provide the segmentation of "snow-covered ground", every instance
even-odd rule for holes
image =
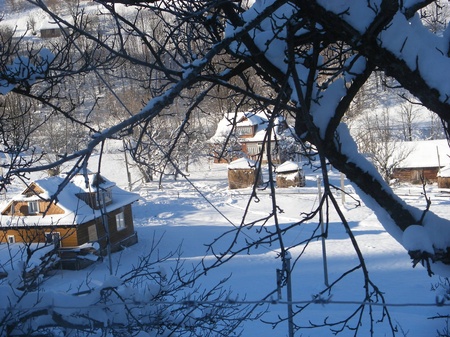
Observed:
[[[175,181],[170,176],[164,181],[162,190],[157,190],[157,182],[136,187],[135,191],[140,193],[141,199],[133,207],[135,225],[139,238],[139,243],[111,256],[114,274],[120,276],[133,267],[139,257],[147,254],[153,242],[160,240],[158,248],[161,257],[180,248],[181,256],[187,269],[203,261],[207,264],[213,263],[214,259],[206,246],[241,223],[250,193],[249,189],[230,191],[227,186],[227,164],[205,164],[193,168],[189,174],[189,182],[182,179]],[[438,335],[436,331],[444,329],[445,321],[429,318],[439,315],[449,315],[449,306],[435,306],[437,293],[430,290],[440,279],[436,276],[430,278],[421,266],[412,269],[411,261],[403,248],[387,234],[372,211],[363,205],[356,208],[356,202],[347,196],[342,207],[367,263],[370,277],[383,293],[394,325],[398,327],[398,336],[418,337]],[[279,245],[263,245],[236,256],[219,268],[212,270],[198,281],[206,288],[231,275],[225,286],[235,297],[250,303],[261,300],[276,288],[276,270],[282,267],[278,257]],[[332,320],[349,316],[364,299],[364,286],[361,271],[357,271],[347,277],[323,297],[330,300],[327,304],[313,304],[295,319],[296,324],[306,326],[309,321],[319,324],[327,317]],[[306,246],[300,245],[291,250],[295,267],[292,277],[293,302],[311,301],[312,296],[324,289],[324,277],[322,244],[319,239],[309,245],[300,259],[295,260]],[[300,221],[300,214],[310,212],[318,203],[316,173],[306,169],[306,186],[302,188],[292,188],[280,190],[276,197],[278,206],[284,211],[278,214],[281,227]],[[329,283],[333,282],[345,272],[358,264],[358,260],[346,233],[335,212],[330,211],[329,237],[326,241],[327,262]],[[59,271],[43,283],[44,289],[68,294],[86,289],[88,279],[90,286],[102,283],[109,278],[108,261],[100,262],[82,271]],[[288,336],[288,327],[286,322],[281,323],[273,330],[271,325],[256,320],[243,323],[243,337]],[[105,156],[101,171],[105,176],[116,181],[120,187],[127,187],[126,173],[123,164],[123,155]],[[261,318],[266,322],[276,321],[278,316],[287,317],[286,289],[282,289],[281,301],[272,295],[273,303],[260,306],[256,312],[268,311]],[[269,215],[272,197],[267,190],[260,190],[258,194],[259,202],[251,202],[247,222]],[[284,238],[285,247],[291,247],[308,238],[317,225],[316,219],[306,224],[292,228]],[[429,187],[432,200],[432,209],[441,215],[448,214],[450,203],[449,197],[436,192],[434,187]],[[425,205],[421,189],[413,186],[402,186],[401,194],[413,205],[420,207]],[[332,334],[327,328],[298,331],[294,336],[327,336]],[[234,237],[233,233],[222,236],[213,246],[215,251],[220,252],[226,249]],[[258,224],[252,229],[244,229],[237,244],[258,238]],[[386,318],[375,326],[375,336],[391,336]],[[9,257],[4,245],[0,245],[0,260],[3,264]],[[367,332],[360,335],[369,335],[369,323],[365,318],[360,329]],[[374,308],[374,320],[381,319],[381,306]],[[340,174],[330,171],[334,184],[339,185]],[[354,331],[345,330],[342,336],[354,336]],[[169,269],[174,262],[167,261],[163,267]],[[18,186],[9,192],[14,193],[20,190]],[[351,192],[351,186],[346,182],[346,189]],[[12,264],[6,264],[3,268],[10,269]],[[268,223],[267,228],[273,228],[273,223]]]

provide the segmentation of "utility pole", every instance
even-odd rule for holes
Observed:
[[[129,169],[129,166],[126,151],[127,151],[126,148],[125,140],[123,140],[123,144],[124,154],[126,170],[127,174],[128,186],[129,191],[133,190],[132,189],[131,176]]]
[[[322,252],[323,258],[324,280],[325,285],[328,287],[329,285],[328,278],[327,257],[326,249],[325,234],[323,222],[323,215],[322,208],[321,206],[319,213],[319,219],[321,230]],[[320,176],[317,176],[318,193],[319,201],[320,203],[322,199],[321,183],[321,180]]]

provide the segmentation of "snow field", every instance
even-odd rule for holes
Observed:
[[[163,180],[163,189],[159,190],[156,182],[136,187],[135,192],[140,192],[141,198],[133,207],[135,226],[140,243],[112,255],[113,274],[119,277],[132,268],[138,258],[145,255],[156,242],[158,255],[162,257],[178,252],[186,270],[201,267],[201,262],[209,266],[217,261],[209,248],[210,243],[216,253],[224,253],[234,240],[235,230],[241,223],[251,190],[247,189],[230,191],[227,187],[227,164],[214,164],[210,171],[206,165],[194,167],[187,177],[196,188],[181,178],[175,182],[171,176]],[[413,269],[406,251],[385,231],[372,211],[363,205],[357,207],[355,201],[348,197],[342,208],[364,256],[371,279],[384,295],[393,323],[399,330],[398,336],[433,336],[437,330],[444,328],[444,321],[428,319],[438,314],[448,314],[448,307],[434,307],[436,293],[430,291],[431,285],[440,281],[438,277],[429,277],[421,265]],[[252,304],[263,299],[276,289],[276,270],[282,267],[277,243],[265,244],[243,251],[218,268],[211,270],[198,281],[206,289],[229,277],[224,287],[230,290],[234,300]],[[306,247],[299,243],[308,239],[318,228],[317,218],[304,224],[292,227],[282,239],[286,247],[297,246],[290,250],[294,267],[292,275],[293,303],[304,304],[325,288],[321,240],[314,240]],[[330,321],[344,319],[358,307],[364,299],[364,286],[362,274],[360,270],[349,275],[321,297],[331,303],[312,304],[294,320],[298,325],[321,324],[328,316]],[[357,256],[336,213],[330,209],[326,249],[329,284],[334,282],[348,270],[358,265]],[[276,194],[277,205],[284,211],[277,214],[281,229],[290,226],[301,219],[301,213],[309,213],[318,204],[316,174],[306,170],[306,186],[302,188],[289,188]],[[43,283],[43,290],[68,294],[104,284],[109,278],[108,264],[107,259],[81,271],[58,271]],[[248,240],[255,240],[265,234],[265,230],[274,231],[273,221],[261,228],[260,222],[248,227],[251,222],[270,215],[272,198],[268,190],[257,190],[258,202],[251,201],[245,223],[246,227],[238,237],[234,249],[242,248]],[[286,290],[282,288],[282,297],[278,300],[276,293],[268,298],[268,302],[257,307],[255,313],[265,312],[261,319],[266,322],[275,322],[279,316],[286,318]],[[260,320],[243,322],[243,336],[287,336],[287,322],[281,323],[274,328]],[[121,156],[104,156],[103,173],[108,179],[113,174],[118,185],[127,188],[123,167]],[[331,336],[328,328],[299,330],[295,336]],[[444,214],[449,211],[449,198],[435,196],[434,211]],[[424,204],[423,195],[411,193],[405,196],[409,203],[419,207]],[[383,322],[375,324],[376,336],[390,335],[386,317]],[[175,265],[175,256],[162,264],[161,268],[170,272]],[[374,320],[382,319],[382,306],[374,306]],[[360,330],[368,332],[370,328],[366,313]],[[340,174],[329,171],[334,184],[339,185]],[[344,330],[341,336],[353,336],[354,331]],[[5,262],[5,249],[0,249],[0,260]],[[205,196],[207,201],[197,192],[196,187]],[[346,181],[346,190],[353,190]]]

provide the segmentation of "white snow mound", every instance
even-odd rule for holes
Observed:
[[[421,251],[430,253],[434,255],[434,250],[433,246],[432,241],[427,231],[423,226],[417,225],[411,225],[403,232],[402,241],[403,246],[409,251]]]

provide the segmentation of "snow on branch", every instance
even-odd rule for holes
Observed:
[[[13,59],[12,63],[5,67],[4,71],[0,73],[0,94],[5,95],[14,89],[18,85],[25,88],[29,88],[39,79],[44,79],[49,69],[49,66],[54,59],[54,55],[48,49],[44,48],[39,51],[34,60],[24,56],[19,56]]]

